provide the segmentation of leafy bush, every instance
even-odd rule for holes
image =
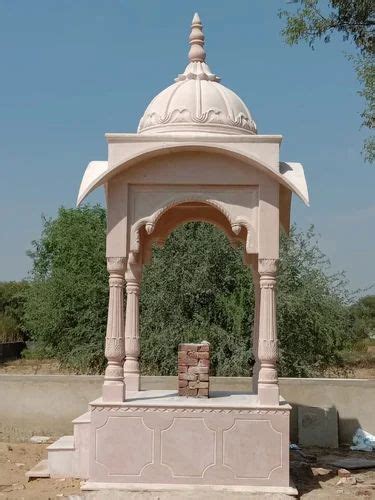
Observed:
[[[19,326],[17,322],[13,317],[0,313],[0,343],[14,342],[22,340],[22,336],[19,331]]]
[[[23,326],[23,317],[25,297],[25,291],[28,285],[24,280],[20,282],[0,282],[0,342],[10,342],[22,340],[26,336],[26,332]]]
[[[224,235],[212,226],[202,223],[189,223],[174,230],[163,249],[154,248],[152,263],[144,269],[141,293],[141,362],[143,374],[175,374],[177,345],[181,342],[208,340],[213,347],[212,370],[215,375],[249,375],[252,363],[251,338],[254,298],[250,271],[243,266],[241,250],[232,248]],[[82,372],[102,371],[105,364],[103,352],[107,311],[108,291],[105,258],[105,212],[101,207],[85,207],[77,209],[61,209],[56,220],[45,220],[41,239],[33,244],[34,250],[30,252],[34,266],[25,309],[25,323],[35,340],[67,366]],[[280,344],[279,373],[285,376],[310,376],[322,373],[329,366],[340,364],[339,351],[350,345],[352,340],[352,316],[348,306],[349,298],[341,275],[330,275],[328,263],[318,247],[312,230],[304,234],[293,228],[289,237],[281,236],[281,256],[278,280],[278,321]]]
[[[366,340],[370,338],[375,340],[375,295],[368,295],[361,298],[352,306],[351,310],[353,315],[354,321],[354,329],[356,338]]]
[[[92,373],[102,370],[104,365],[103,344],[105,333],[108,296],[106,263],[105,258],[105,212],[100,206],[86,207],[76,209],[61,208],[55,220],[45,220],[41,240],[33,242],[33,249],[29,254],[33,261],[33,270],[25,308],[25,323],[32,336],[50,357],[52,353],[63,364],[81,372]]]

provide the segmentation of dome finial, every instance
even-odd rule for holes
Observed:
[[[189,39],[190,46],[189,57],[190,62],[204,62],[206,58],[206,54],[204,48],[204,42],[205,38],[202,29],[202,24],[198,13],[195,13],[192,22],[191,29],[192,27]]]

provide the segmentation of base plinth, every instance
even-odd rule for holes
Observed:
[[[278,493],[289,491],[289,418],[290,406],[283,402],[276,406],[257,406],[257,395],[213,393],[209,399],[200,399],[179,397],[172,391],[143,391],[133,394],[123,403],[106,403],[99,399],[90,404],[91,422],[90,426],[89,477],[85,489],[97,489],[101,483],[104,489],[110,484],[115,488],[137,484],[142,488],[159,487],[163,485],[199,485],[242,488],[255,487],[251,491],[265,491],[264,488],[277,488]]]

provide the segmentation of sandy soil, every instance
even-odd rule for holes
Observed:
[[[45,375],[68,374],[74,374],[74,372],[70,372],[61,368],[60,367],[58,362],[54,360],[42,359],[43,360],[35,359],[24,359],[15,359],[4,361],[0,363],[0,374],[8,374],[21,375],[25,374],[29,375],[32,374]]]
[[[0,499],[29,499],[42,500],[58,498],[63,498],[82,499],[87,497],[80,491],[80,481],[71,479],[37,479],[28,481],[24,473],[46,456],[46,444],[35,444],[29,443],[0,443]],[[339,479],[336,468],[325,465],[322,457],[333,454],[333,450],[313,449],[303,450],[305,457],[297,452],[291,452],[291,472],[292,478],[300,493],[300,499],[334,499],[344,497],[348,499],[357,499],[358,497],[375,498],[375,469],[353,471],[352,476],[357,484],[337,484]],[[156,500],[170,499],[171,496],[156,493],[143,496],[139,494],[127,493],[119,498],[131,499],[136,498],[146,498]],[[334,454],[339,456],[366,457],[375,458],[375,454],[356,452],[351,452],[347,450],[335,450]],[[99,498],[101,497],[91,494],[86,498]],[[199,500],[197,494],[194,499]],[[226,498],[231,499],[227,494]]]
[[[76,494],[80,494],[80,481],[69,479],[38,479],[30,481],[26,478],[25,473],[39,462],[39,461],[47,457],[46,444],[20,443],[0,443],[0,499],[27,499],[44,500]]]

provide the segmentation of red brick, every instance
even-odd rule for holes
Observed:
[[[209,372],[209,367],[202,366],[198,366],[196,367],[192,367],[191,370],[192,370],[191,373],[202,374],[208,374]],[[190,373],[190,368],[188,370]]]
[[[210,365],[209,359],[200,359],[199,362],[199,366],[207,367],[211,366]]]
[[[207,380],[207,382],[204,382],[199,380],[199,381],[195,383],[197,385],[198,389],[207,389],[209,388],[209,384]]]
[[[208,397],[208,388],[203,388],[205,389],[199,389],[198,392],[198,397]]]
[[[209,352],[198,352],[197,355],[198,359],[209,359]]]
[[[198,389],[200,388],[200,384],[199,380],[197,381],[190,381],[188,385],[189,388],[194,389]]]
[[[178,372],[181,373],[187,373],[188,369],[187,365],[178,365]]]
[[[186,380],[179,380],[178,384],[179,388],[183,388],[188,386],[188,381]]]
[[[198,346],[198,351],[201,352],[209,352],[210,348],[210,346],[206,344],[205,344]]]
[[[179,348],[180,350],[189,351],[197,351],[199,346],[198,344],[180,344]]]
[[[198,393],[198,390],[196,389],[191,389],[189,388],[187,392],[187,395],[191,397],[197,397]]]
[[[209,380],[209,374],[207,373],[200,373],[199,376],[199,380],[203,382],[208,382]]]
[[[187,387],[185,388],[179,388],[179,393],[178,391],[179,396],[187,396],[188,394],[188,389]]]
[[[190,366],[197,366],[198,364],[198,360],[196,358],[188,357],[187,360],[187,365]]]
[[[179,379],[182,380],[192,380],[194,381],[198,379],[198,375],[197,374],[189,373],[182,373],[179,375]]]
[[[192,351],[190,350],[186,352],[188,353],[187,354],[189,358],[198,359],[199,355],[200,354],[196,351]]]

